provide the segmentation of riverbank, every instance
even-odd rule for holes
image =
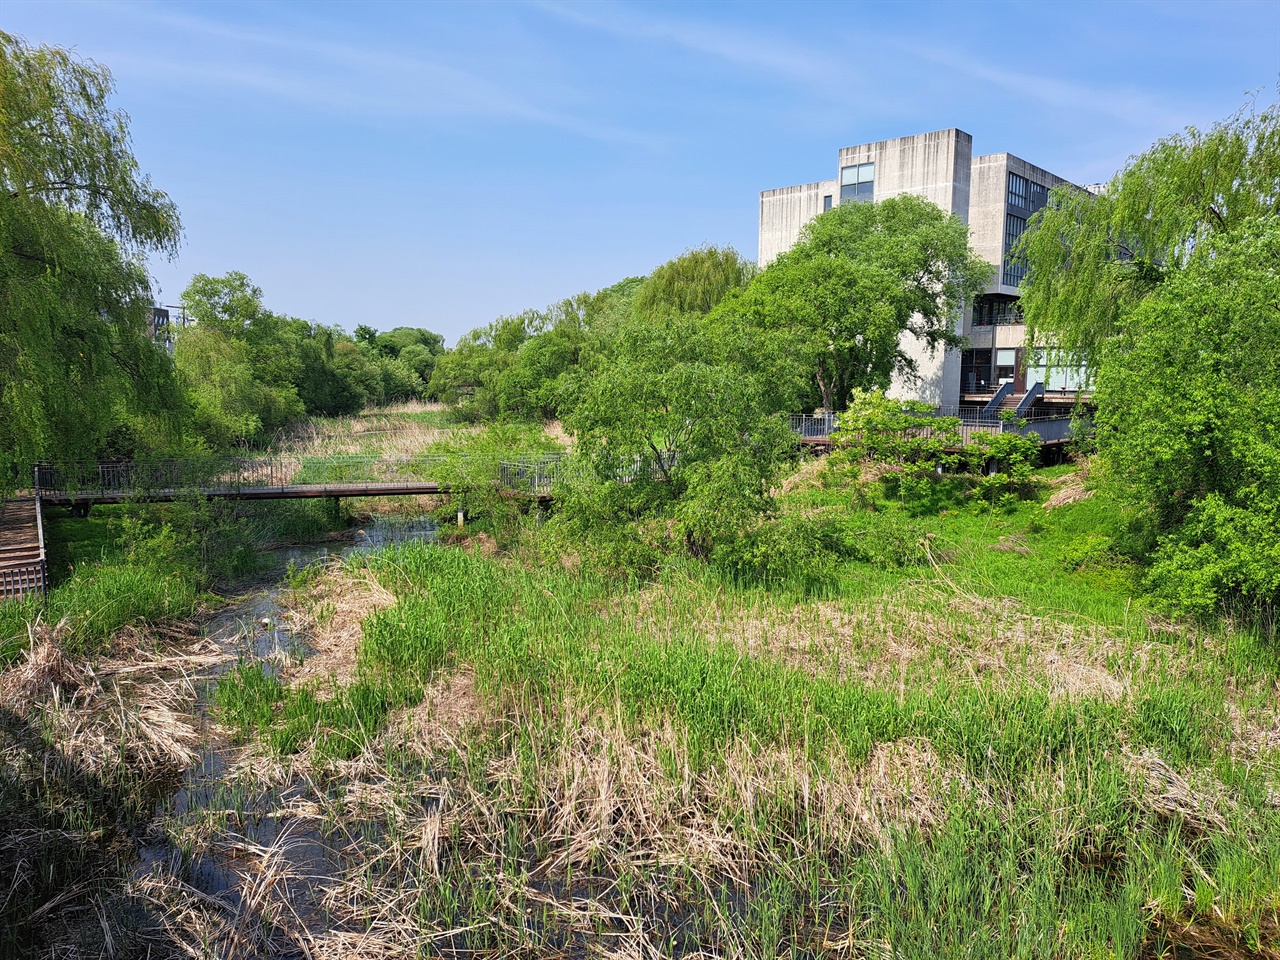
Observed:
[[[617,579],[528,526],[506,552],[407,543],[315,568],[294,563],[271,610],[252,607],[252,629],[222,654],[212,692],[174,672],[125,674],[172,690],[173,709],[197,734],[172,738],[196,754],[176,791],[139,812],[131,830],[146,852],[114,886],[80,887],[45,918],[109,930],[117,943],[218,957],[475,955],[1035,957],[1275,956],[1280,900],[1280,658],[1268,638],[1224,623],[1214,630],[1170,624],[1134,602],[1120,513],[1061,468],[1044,472],[1043,504],[909,511],[877,488],[822,481],[807,467],[781,491],[782,512],[832,513],[857,527],[864,552],[816,590],[795,582],[736,581],[697,561],[670,562],[650,576]],[[170,664],[208,653],[190,638],[168,647]],[[38,704],[75,702],[74,684],[52,685]],[[112,790],[142,790],[142,780],[121,778]],[[115,697],[106,682],[86,703]]]

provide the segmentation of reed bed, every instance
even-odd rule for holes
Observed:
[[[669,564],[650,580],[609,579],[584,564],[535,563],[536,551],[505,554],[414,543],[296,577],[291,616],[321,653],[302,667],[244,657],[213,691],[214,720],[238,745],[224,764],[191,781],[203,802],[167,805],[151,826],[170,853],[117,888],[91,925],[153,956],[1083,958],[1280,957],[1280,661],[1256,632],[1174,627],[1129,604],[1119,567],[1073,548],[1096,529],[1098,497],[1043,511],[1037,503],[1009,516],[907,517],[920,544],[918,562],[849,564],[837,589],[820,592],[736,582],[697,564]],[[0,682],[34,700],[54,742],[78,730],[57,717],[92,714],[140,745],[116,754],[120,768],[172,769],[186,740],[145,712],[154,703],[189,703],[180,674],[102,664],[93,672],[43,647]],[[103,822],[84,815],[62,823],[41,842],[80,846]],[[829,492],[812,477],[791,487],[798,509],[827,509]],[[196,880],[213,864],[226,889],[212,896]],[[128,686],[156,693],[150,700],[110,692]],[[185,649],[193,671],[204,651],[192,641]]]
[[[460,427],[455,425],[448,410],[441,404],[407,403],[368,410],[356,416],[308,419],[277,438],[272,446],[274,452],[282,455],[304,457],[365,456],[378,455],[411,456],[419,454]]]
[[[433,955],[824,956],[1171,956],[1179,943],[1215,943],[1223,956],[1275,956],[1280,860],[1276,752],[1255,743],[1248,764],[1231,760],[1237,739],[1225,701],[1258,718],[1275,680],[1263,671],[1237,672],[1214,646],[1250,641],[1151,632],[1142,621],[1098,622],[1071,610],[1036,612],[1017,599],[982,596],[946,575],[849,601],[781,599],[680,570],[658,583],[626,587],[562,569],[535,569],[446,548],[414,546],[361,562],[398,600],[365,618],[351,690],[362,685],[390,705],[377,725],[352,732],[360,749],[336,755],[322,736],[292,742],[288,777],[300,767],[319,771],[311,816],[328,826],[343,863],[322,893],[332,925],[369,931],[366,955],[394,956],[416,942]],[[355,933],[343,932],[344,949],[363,950]]]

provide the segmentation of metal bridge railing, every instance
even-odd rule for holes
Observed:
[[[427,455],[400,457],[336,457],[332,458],[278,457],[182,459],[124,462],[94,462],[57,465],[41,464],[35,468],[36,493],[46,498],[73,498],[77,496],[170,496],[193,493],[233,495],[247,491],[370,485],[385,489],[420,487],[424,483],[437,483],[444,489],[464,475],[472,479],[467,482],[493,482],[512,491],[539,494],[547,493],[555,481],[565,475],[571,461],[562,454],[532,455],[507,459],[495,455],[479,454],[464,458]]]
[[[973,408],[939,407],[920,415],[926,417],[953,417],[960,420],[960,432],[963,442],[968,443],[974,435],[1012,432],[1039,436],[1044,443],[1067,439],[1071,431],[1071,417],[1053,413],[1006,419],[996,414],[987,414]],[[803,439],[828,439],[839,426],[839,414],[793,414],[788,417],[791,429]]]
[[[43,497],[71,496],[77,494],[118,495],[175,494],[188,491],[232,493],[246,490],[353,484],[408,487],[438,478],[446,458],[437,456],[397,457],[343,457],[331,458],[281,457],[205,458],[36,465],[35,474],[36,491]]]

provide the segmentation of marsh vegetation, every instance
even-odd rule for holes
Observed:
[[[65,955],[109,936],[122,955],[439,956],[1274,956],[1280,900],[1280,733],[1275,646],[1255,627],[1174,625],[1132,599],[1136,570],[1124,556],[1124,515],[1069,467],[1038,472],[1038,499],[999,509],[969,496],[976,479],[956,475],[937,482],[928,510],[903,499],[894,471],[870,480],[818,461],[806,464],[780,490],[779,523],[829,519],[856,526],[863,552],[821,579],[748,577],[678,556],[644,576],[622,575],[570,550],[556,523],[526,523],[495,552],[475,530],[463,547],[411,542],[290,573],[277,615],[297,644],[211,646],[192,630],[151,631],[123,661],[120,634],[92,672],[57,653],[73,634],[50,631],[4,674],[5,708],[40,737],[8,746],[10,784],[41,768],[40,823],[21,836],[32,871],[15,890],[29,909],[57,896],[77,909],[32,910],[22,927]],[[85,775],[116,800],[88,803]],[[35,881],[46,856],[62,870]],[[203,707],[201,675],[218,675]]]
[[[1275,106],[1158,143],[1098,194],[1057,187],[1020,242],[1031,330],[1096,373],[1096,435],[1081,429],[1069,464],[1042,469],[1037,441],[1005,428],[984,444],[960,443],[957,420],[884,395],[919,372],[907,346],[956,347],[955,314],[989,279],[959,219],[912,195],[838,206],[808,223],[797,246],[762,272],[727,247],[697,247],[639,277],[490,323],[454,345],[423,329],[342,331],[273,312],[244,273],[193,277],[172,358],[152,340],[143,256],[178,248],[177,209],[138,169],[106,68],[0,33],[4,182],[0,194],[0,335],[21,361],[0,369],[0,493],[25,485],[35,460],[208,458],[248,448],[289,454],[312,481],[381,457],[439,457],[450,499],[259,505],[189,499],[50,515],[51,593],[0,605],[0,953],[65,957],[487,957],[1280,958],[1280,573],[1280,496],[1276,182],[1280,116]],[[499,484],[499,459],[567,452],[570,464],[541,499]],[[842,414],[827,459],[806,459],[786,416],[819,405]],[[272,565],[266,548],[325,541],[325,561]]]

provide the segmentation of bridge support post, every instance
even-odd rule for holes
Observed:
[[[72,516],[78,518],[88,518],[92,504],[88,501],[81,501],[71,504],[70,511]]]
[[[335,496],[330,498],[330,521],[337,525],[341,520],[340,501],[339,497]]]

